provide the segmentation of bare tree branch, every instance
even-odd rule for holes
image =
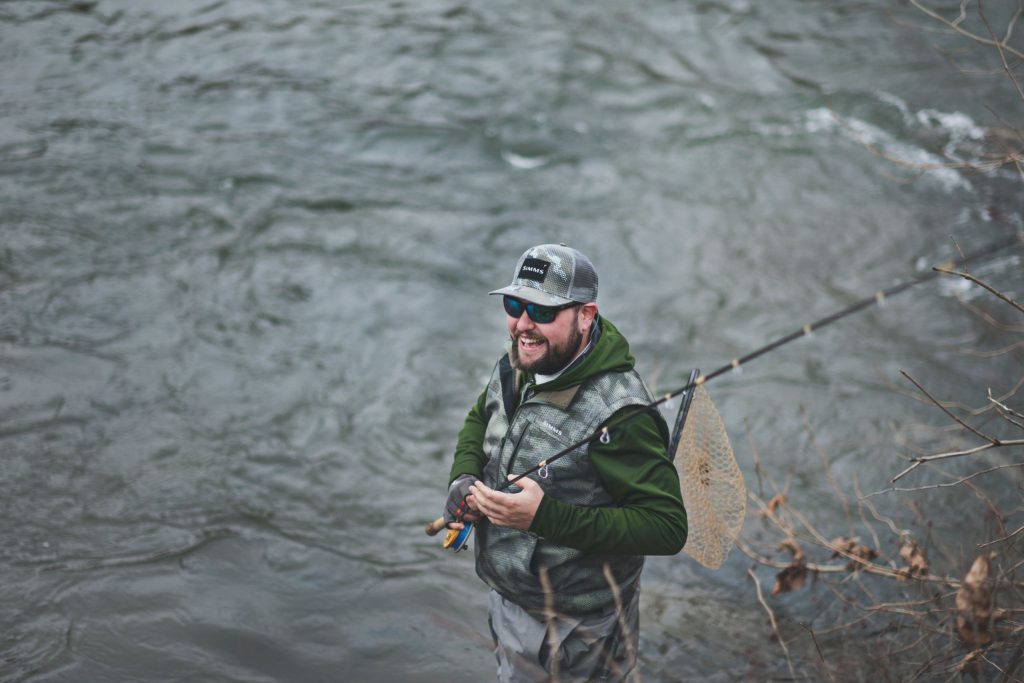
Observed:
[[[1022,313],[1024,313],[1024,308],[1017,302],[991,286],[972,275],[968,273],[951,270],[941,267],[936,267],[932,270],[946,274],[959,276],[980,286],[1015,308]]]
[[[950,482],[916,487],[902,488],[893,487],[868,494],[865,498],[868,498],[890,493],[908,493],[945,488],[951,488],[961,485],[965,482],[981,475],[1005,469],[1024,467],[1024,463],[1012,463],[993,467],[986,469],[977,471],[965,476],[958,478],[954,481]]]
[[[959,20],[955,23],[949,20],[926,7],[918,0],[910,0],[911,4],[925,14],[939,21],[968,38],[982,44],[989,45],[995,45],[998,41],[986,38],[966,30],[959,26]],[[1019,58],[1024,59],[1024,53],[1004,43],[1001,43],[1003,49]]]
[[[937,406],[942,411],[959,424],[979,437],[990,442],[992,445],[999,446],[999,440],[993,437],[988,436],[971,426],[959,418],[946,408],[936,399],[919,383],[905,371],[901,370],[901,374],[909,380]]]
[[[1004,70],[1016,89],[1023,102],[1024,100],[1024,93],[1012,70],[1007,63],[1005,52],[1006,47],[1003,42],[997,38],[985,14],[981,0],[977,0],[978,13],[990,35],[998,53]]]
[[[924,463],[953,458],[971,455],[997,447],[1015,446],[1024,445],[1024,439],[1019,440],[1003,440],[996,443],[987,443],[967,450],[955,451],[926,456],[916,457],[912,459],[912,464],[891,479],[890,482],[894,483],[898,480]]]

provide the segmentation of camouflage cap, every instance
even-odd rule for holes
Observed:
[[[526,250],[516,263],[512,284],[489,293],[493,295],[509,295],[527,301],[548,306],[564,305],[572,302],[589,303],[597,301],[598,285],[598,276],[590,259],[577,250],[562,244],[542,244]]]

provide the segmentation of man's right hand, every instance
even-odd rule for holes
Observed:
[[[469,493],[470,486],[480,480],[473,475],[465,474],[455,479],[450,486],[444,512],[444,519],[449,528],[463,528],[461,522],[475,522],[479,516],[474,496]]]

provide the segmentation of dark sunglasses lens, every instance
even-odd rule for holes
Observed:
[[[508,315],[514,318],[519,318],[523,312],[523,302],[507,295],[503,297],[503,305]]]
[[[556,316],[559,309],[556,307],[551,307],[534,304],[527,305],[527,312],[529,316],[534,322],[543,324],[552,322]]]

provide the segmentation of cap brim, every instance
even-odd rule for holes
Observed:
[[[525,301],[534,303],[545,306],[559,306],[573,303],[572,299],[565,298],[552,295],[535,288],[522,285],[514,284],[503,288],[489,292],[490,295],[509,295]]]

